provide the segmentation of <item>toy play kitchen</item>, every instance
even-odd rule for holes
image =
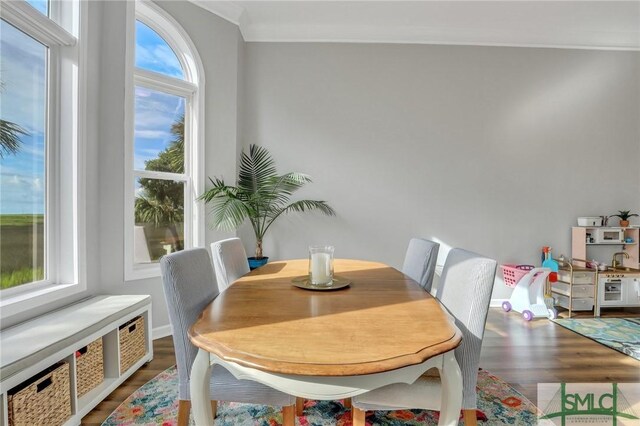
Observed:
[[[640,271],[628,271],[627,270],[610,270],[599,274],[598,283],[598,301],[595,312],[595,316],[600,316],[601,308],[614,307],[636,307],[640,306]]]
[[[582,217],[578,218],[578,226],[572,228],[572,258],[568,259],[563,256],[553,258],[550,247],[543,247],[541,266],[509,264],[500,265],[505,285],[514,288],[510,299],[503,302],[502,307],[507,312],[512,311],[519,312],[526,321],[539,317],[556,318],[558,314],[556,307],[568,311],[568,316],[572,317],[575,312],[592,313],[595,317],[600,316],[602,308],[612,308],[640,307],[640,226],[630,226],[628,218],[638,216],[627,211],[620,211],[617,215]],[[619,226],[607,226],[610,219],[615,216],[620,219]]]
[[[573,288],[563,288],[569,295],[569,303],[574,306],[573,311],[577,311],[576,306],[581,306],[586,310],[591,310],[590,303],[583,303],[590,288],[575,287],[588,285],[593,282],[597,286],[592,296],[594,316],[600,316],[601,308],[640,307],[640,244],[640,226],[629,226],[629,218],[636,216],[628,211],[620,211],[617,216],[620,220],[620,226],[607,226],[607,219],[612,223],[611,217],[586,217],[578,218],[578,226],[572,228],[572,250],[573,264],[579,264],[578,277],[588,276],[589,284],[573,283]],[[554,296],[557,305],[559,299]],[[576,292],[571,290],[580,290]]]

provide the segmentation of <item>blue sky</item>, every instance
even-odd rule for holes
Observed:
[[[26,1],[39,11],[45,15],[48,15],[48,0],[28,0]]]
[[[8,154],[0,161],[0,213],[43,213],[45,204],[44,160],[45,146],[44,138],[45,122],[45,84],[47,48],[3,21],[0,21],[0,79],[4,86],[0,95],[0,117],[21,126],[28,134],[21,137],[22,146],[16,155]]]
[[[169,145],[173,139],[170,129],[173,123],[179,120],[184,113],[185,102],[184,98],[138,86],[135,90],[135,133],[134,168],[144,170],[146,160],[157,158],[159,152]]]
[[[0,159],[0,214],[42,214],[45,209],[45,134],[46,64],[47,48],[5,22],[0,20],[0,79],[4,85],[0,98],[0,118],[20,125],[29,134],[21,137],[22,146],[19,153]],[[135,94],[135,139],[134,158],[135,168],[144,169],[146,160],[155,158],[173,139],[170,132],[171,126],[185,111],[185,99],[141,87],[137,87]],[[136,66],[144,69],[180,79],[184,78],[182,69],[176,55],[158,34],[142,23],[136,22]],[[31,4],[43,13],[47,13],[47,0],[29,0]]]
[[[173,139],[170,131],[172,124],[184,114],[185,108],[185,98],[167,94],[142,87],[136,87],[135,94],[135,137],[134,168],[139,169],[145,169],[145,161],[155,158]],[[183,79],[183,71],[175,54],[162,38],[154,31],[141,22],[136,21],[136,67],[160,73],[175,78]]]
[[[176,55],[166,42],[153,30],[139,21],[136,21],[136,67],[142,68],[164,74],[168,76],[183,79],[184,77],[183,71]]]

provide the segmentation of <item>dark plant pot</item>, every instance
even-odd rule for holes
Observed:
[[[629,225],[629,220],[620,220],[620,222],[619,223],[621,227],[628,227]]]
[[[267,257],[263,257],[259,259],[255,257],[249,257],[248,260],[250,270],[253,270],[267,264],[269,258]]]

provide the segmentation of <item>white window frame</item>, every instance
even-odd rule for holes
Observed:
[[[204,210],[203,203],[197,199],[204,189],[204,158],[203,151],[204,129],[204,70],[196,49],[185,30],[168,14],[159,6],[148,0],[138,0],[127,4],[127,56],[126,65],[127,73],[125,119],[126,144],[125,148],[124,231],[124,281],[130,281],[161,276],[159,263],[140,264],[134,262],[134,233],[135,219],[134,214],[135,200],[134,179],[138,177],[157,179],[164,179],[184,182],[184,248],[201,247],[204,243]],[[135,86],[140,86],[185,98],[185,169],[183,174],[135,170],[134,164]],[[172,49],[178,58],[184,74],[184,80],[179,79],[135,67],[135,20],[139,20],[159,34]]]
[[[0,318],[5,319],[14,315],[81,292],[86,291],[85,238],[85,193],[84,146],[85,127],[86,83],[85,66],[87,54],[87,7],[81,0],[50,0],[50,19],[22,0],[4,2],[0,8],[0,17],[7,22],[48,47],[47,103],[46,130],[46,167],[45,256],[44,266],[46,274],[45,280],[25,284],[0,291]]]

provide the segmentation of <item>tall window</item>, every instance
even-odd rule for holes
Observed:
[[[74,229],[73,224],[65,223],[63,211],[69,212],[70,206],[63,194],[73,193],[73,183],[62,170],[76,168],[72,160],[60,155],[75,144],[75,139],[61,130],[78,121],[74,113],[77,97],[72,96],[76,89],[67,70],[78,67],[77,26],[62,26],[77,21],[77,4],[70,1],[39,0],[4,2],[0,8],[0,270],[0,289],[4,296],[15,290],[23,290],[39,285],[59,283],[76,274],[65,270],[58,260],[65,243],[59,236],[62,228]]]
[[[199,213],[196,198],[200,189],[196,156],[199,140],[197,129],[201,83],[194,49],[178,25],[155,5],[142,1],[136,3],[135,49],[133,73],[131,142],[129,151],[132,170],[128,184],[127,198],[128,202],[125,257],[127,280],[154,276],[159,273],[157,262],[164,255],[196,245]]]

